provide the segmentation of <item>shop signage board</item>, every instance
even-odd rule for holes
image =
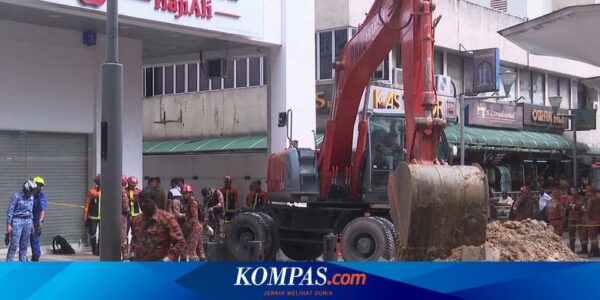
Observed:
[[[241,1],[235,0],[120,0],[119,5],[119,16],[127,17],[149,21],[158,22],[221,33],[231,34],[254,39],[262,39],[264,35],[264,0]],[[106,12],[106,0],[41,0],[41,1],[63,6],[102,12]]]
[[[596,128],[596,109],[574,109],[570,112],[575,115],[577,120],[576,125],[576,131],[595,130]]]
[[[465,125],[473,125],[504,128],[521,129],[523,128],[523,107],[515,105],[484,102],[479,101],[467,100],[466,103],[466,114]]]
[[[493,48],[489,49],[473,50],[473,92],[477,93],[498,91],[500,87],[500,63],[499,48]]]
[[[559,130],[563,130],[568,128],[568,119],[563,117],[557,116],[553,111],[551,107],[531,105],[524,105],[523,110],[523,126],[535,127],[538,129],[543,130],[543,129],[556,131]],[[566,110],[559,110],[559,114],[565,114],[569,112]]]

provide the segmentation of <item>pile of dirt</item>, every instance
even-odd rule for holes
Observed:
[[[584,261],[571,251],[565,243],[562,238],[555,234],[551,226],[542,221],[528,219],[520,222],[516,221],[496,222],[488,223],[486,237],[486,246],[500,250],[500,261]]]
[[[453,250],[451,255],[443,260],[448,261],[584,261],[572,252],[561,238],[553,232],[553,227],[542,221],[528,219],[520,222],[516,221],[496,222],[489,223],[487,227],[486,244],[478,247],[472,246],[462,246]]]

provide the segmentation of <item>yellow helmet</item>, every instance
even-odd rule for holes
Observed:
[[[45,185],[44,179],[40,176],[36,176],[33,181],[37,184],[43,186]]]

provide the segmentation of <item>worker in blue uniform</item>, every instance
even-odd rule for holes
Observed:
[[[7,214],[7,233],[11,235],[11,239],[7,255],[6,261],[13,261],[18,247],[19,251],[19,261],[27,261],[27,251],[30,241],[30,237],[33,226],[33,215],[34,193],[37,186],[34,181],[31,179],[23,183],[21,191],[16,192],[8,205]]]
[[[40,239],[45,218],[45,213],[47,209],[47,198],[45,193],[43,189],[45,187],[45,183],[44,179],[40,176],[34,177],[34,182],[37,186],[37,187],[34,193],[33,220],[33,224],[34,230],[31,236],[30,240],[32,252],[31,261],[35,262],[40,260],[41,252]]]

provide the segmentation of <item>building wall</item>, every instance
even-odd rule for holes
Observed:
[[[553,3],[553,9],[556,10],[562,9],[562,8],[570,6],[579,5],[596,4],[600,3],[600,0],[554,0]]]
[[[186,182],[192,185],[196,192],[196,195],[200,195],[201,188],[206,187],[221,187],[223,183],[223,176],[231,176],[233,180],[233,185],[239,189],[240,198],[243,200],[248,192],[248,187],[251,182],[258,179],[262,181],[264,190],[266,190],[266,175],[267,155],[265,151],[261,153],[214,154],[192,155],[154,155],[144,156],[144,176],[160,176],[163,188],[167,188],[171,178],[176,176],[184,178]],[[196,175],[197,179],[193,179]]]
[[[351,24],[350,19],[354,20],[354,17],[350,10],[351,1],[353,3],[361,0],[350,0],[352,1],[344,0],[343,1],[337,0],[317,0],[315,3],[315,30],[317,31],[335,28],[347,27]],[[369,7],[373,0],[366,0],[365,3],[369,3]]]
[[[90,144],[92,150],[90,174],[100,170],[99,152],[96,147],[100,140],[99,135],[94,136],[99,130],[101,107],[101,66],[105,58],[105,38],[100,35],[95,46],[89,47],[81,43],[81,32],[7,21],[0,21],[0,64],[2,68],[0,75],[0,86],[2,103],[11,109],[0,110],[0,129],[25,131],[92,134],[93,138]],[[124,141],[124,174],[141,176],[142,152],[142,79],[140,70],[142,66],[142,41],[127,39],[120,39],[120,61],[124,66]]]
[[[251,87],[225,90],[151,97],[144,99],[143,109],[144,139],[148,141],[154,140],[181,139],[214,136],[227,136],[261,134],[265,134],[267,126],[266,114],[267,106],[267,87]],[[181,113],[182,118],[181,123],[177,122],[164,124],[154,123],[161,120],[164,112],[167,120],[177,120]]]

